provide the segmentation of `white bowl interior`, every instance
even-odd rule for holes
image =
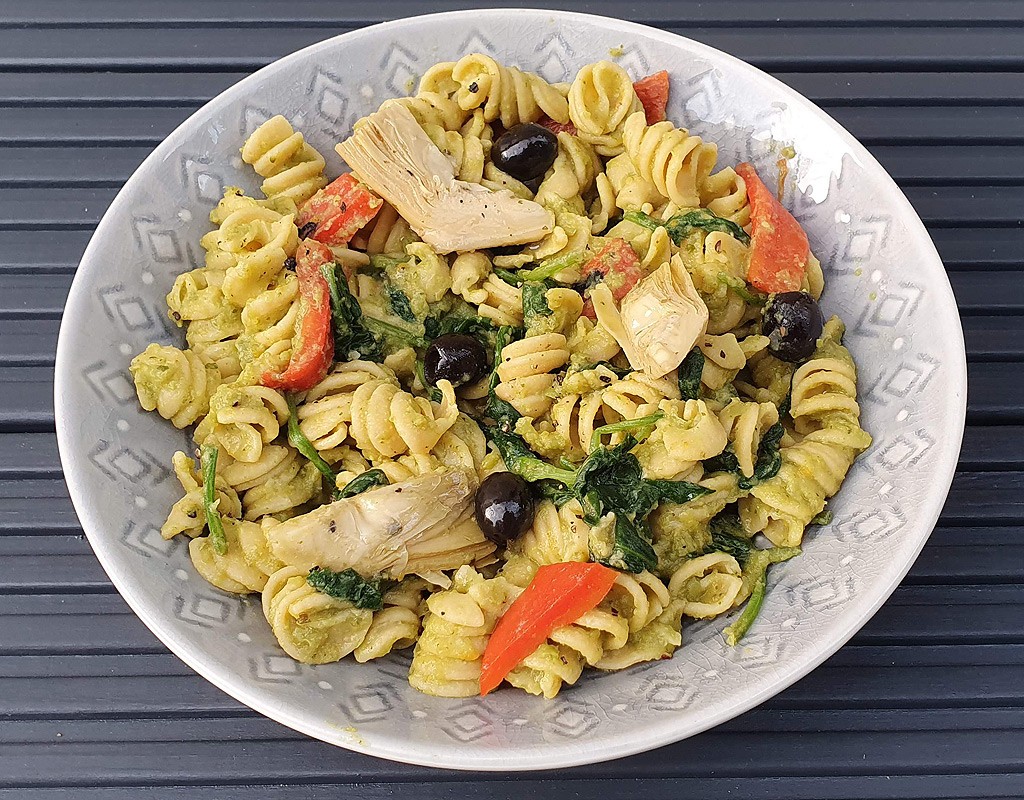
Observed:
[[[870,617],[903,577],[930,533],[948,490],[962,437],[966,392],[963,338],[951,290],[935,249],[906,199],[874,159],[830,118],[802,97],[756,69],[705,46],[643,26],[590,16],[551,11],[493,10],[440,14],[379,25],[317,44],[261,70],[204,106],[160,145],[124,187],[99,225],[75,278],[62,325],[56,368],[56,409],[61,455],[71,494],[86,533],[114,584],[141,618],[174,653],[225,691],[271,718],[325,741],[386,758],[433,766],[504,771],[567,766],[627,755],[683,738],[734,716],[788,686],[836,650]],[[720,165],[746,160],[772,171],[782,146],[794,146],[786,201],[807,229],[828,281],[822,307],[847,321],[847,341],[859,364],[863,422],[876,444],[854,467],[834,503],[835,521],[806,539],[804,556],[773,569],[767,602],[755,627],[738,648],[727,647],[719,633],[727,621],[685,625],[683,646],[672,659],[614,673],[592,673],[551,702],[507,690],[483,699],[445,700],[419,695],[405,681],[411,651],[368,664],[299,665],[277,648],[256,599],[240,600],[208,585],[191,569],[184,541],[162,541],[158,528],[180,490],[169,468],[171,453],[187,447],[187,436],[139,407],[127,371],[128,360],[152,341],[180,343],[183,337],[167,318],[164,297],[178,273],[202,264],[198,240],[210,227],[206,217],[227,184],[256,191],[258,184],[237,153],[246,133],[272,114],[284,113],[340,171],[333,145],[385,98],[408,93],[426,67],[475,50],[560,81],[611,52],[635,78],[663,68],[672,74],[669,118],[719,143]]]

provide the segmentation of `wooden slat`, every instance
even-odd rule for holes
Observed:
[[[634,21],[661,25],[675,21],[690,23],[715,23],[733,27],[739,22],[791,27],[824,23],[833,26],[861,23],[883,25],[963,25],[971,21],[986,25],[1024,23],[1024,13],[1013,4],[1000,0],[976,0],[966,7],[957,0],[903,0],[898,6],[884,0],[871,0],[829,7],[813,0],[785,0],[770,7],[756,0],[741,0],[682,9],[675,0],[648,0],[640,6],[630,6],[629,15]],[[358,20],[372,23],[393,19],[398,9],[367,0],[348,0],[343,7],[332,0],[314,0],[284,5],[268,0],[250,0],[244,14],[197,0],[165,0],[154,7],[137,5],[128,9],[118,0],[97,0],[69,9],[58,0],[38,0],[28,7],[14,0],[3,0],[5,24],[15,27],[28,25],[65,26],[72,24],[84,25],[149,26],[163,22],[182,22],[196,27],[214,23],[227,23],[243,29],[263,22],[290,23],[306,21],[317,23]],[[431,12],[479,8],[479,0],[435,0],[429,6]],[[588,0],[587,12],[609,16],[622,11],[622,5],[614,0]],[[550,0],[531,0],[530,8],[560,8],[572,5]],[[419,10],[414,3],[401,10],[407,12]],[[508,6],[522,5],[511,1]]]
[[[743,57],[758,66],[783,70],[895,68],[967,70],[1024,68],[1024,29],[1017,26],[918,27],[912,36],[898,26],[835,28],[827,25],[791,28],[785,37],[766,37],[761,26],[732,26],[723,28],[668,25],[664,28]],[[153,26],[146,37],[126,36],[114,26],[93,26],[86,37],[75,27],[57,26],[0,29],[0,67],[22,69],[90,68],[131,69],[173,68],[183,70],[208,69],[254,69],[295,50],[361,25],[363,20],[312,25],[246,27],[245,36],[231,35],[238,27],[215,23],[190,28]],[[853,51],[847,46],[851,38],[860,39],[864,46]]]

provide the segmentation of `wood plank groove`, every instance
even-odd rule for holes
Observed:
[[[959,72],[983,69],[1021,70],[1024,66],[1024,28],[1018,26],[942,26],[901,29],[899,25],[789,27],[786,37],[766,37],[762,26],[702,27],[698,24],[661,26],[744,58],[759,67],[798,71],[829,68],[852,71],[903,68]],[[0,68],[21,70],[88,69],[115,69],[236,70],[256,69],[284,55],[328,37],[363,26],[368,20],[347,18],[335,22],[281,26],[245,25],[245,36],[230,35],[241,26],[215,23],[204,25],[153,25],[149,36],[127,36],[116,26],[88,26],[88,35],[83,37],[81,28],[63,26],[0,28]],[[853,50],[845,46],[853,38],[860,38],[864,46]]]
[[[248,75],[246,71],[197,73],[138,72],[119,75],[115,84],[104,72],[64,70],[50,73],[0,72],[0,105],[61,107],[100,106],[178,106],[195,108]],[[994,105],[1024,102],[1024,86],[1020,74],[987,72],[961,73],[909,71],[893,72],[795,72],[775,71],[773,75],[817,103],[836,106],[931,105]]]
[[[650,25],[678,18],[690,23],[747,24],[754,21],[788,28],[801,25],[867,23],[913,26],[983,24],[998,26],[1024,23],[1024,13],[1016,5],[998,0],[976,0],[966,9],[959,0],[903,0],[899,5],[883,0],[864,0],[858,3],[824,7],[814,0],[787,0],[768,6],[755,0],[732,0],[727,4],[696,5],[683,16],[672,16],[680,10],[675,0],[648,0],[644,4],[630,7],[630,19]],[[396,12],[370,0],[349,0],[343,7],[331,0],[307,0],[300,4],[281,5],[270,0],[251,0],[248,4],[249,14],[228,13],[229,9],[195,0],[164,0],[156,6],[136,5],[128,9],[117,0],[95,0],[75,7],[72,13],[58,0],[38,0],[28,7],[14,0],[5,0],[0,6],[6,26],[41,24],[65,26],[106,24],[119,25],[148,25],[172,22],[196,26],[218,23],[248,27],[259,21],[270,23],[363,21],[370,23],[394,19]],[[479,0],[435,0],[428,5],[432,12],[478,8]],[[610,15],[621,11],[621,4],[612,0],[590,0],[586,6],[589,13]],[[572,7],[573,3],[555,0],[509,0],[507,8],[525,5],[542,8]],[[413,12],[420,9],[415,1],[402,11]]]
[[[630,8],[630,19],[648,24],[681,18],[690,23],[745,24],[756,21],[778,26],[785,11],[784,27],[804,25],[866,23],[913,26],[980,24],[1000,25],[1024,23],[1024,14],[1014,4],[993,0],[977,0],[966,8],[956,0],[904,0],[898,5],[880,0],[871,0],[825,8],[813,0],[785,0],[770,7],[753,0],[734,0],[726,5],[699,5],[687,10],[685,17],[673,17],[680,9],[674,0],[648,0],[644,4]],[[36,24],[67,26],[104,24],[119,25],[148,25],[172,22],[196,26],[214,23],[251,26],[255,20],[278,23],[299,22],[339,22],[360,20],[370,23],[396,18],[394,11],[369,0],[350,0],[343,7],[330,0],[308,0],[301,4],[280,5],[269,0],[255,0],[249,3],[252,13],[245,15],[227,13],[227,9],[208,5],[198,0],[166,0],[155,6],[136,6],[128,9],[116,0],[97,0],[78,6],[70,13],[60,0],[37,0],[29,8],[13,0],[5,0],[3,7],[10,7],[3,17],[7,26],[22,26]],[[445,11],[480,7],[476,0],[433,0],[430,10]],[[591,13],[607,15],[621,10],[621,5],[613,0],[589,0],[587,10]],[[572,7],[571,3],[548,0],[511,0],[507,6],[527,5],[542,8]],[[407,10],[418,10],[413,2]]]
[[[847,769],[854,774],[893,773],[905,775],[949,772],[950,764],[971,772],[996,773],[1024,770],[1021,752],[1024,735],[1001,731],[962,731],[950,736],[944,731],[919,731],[903,734],[903,747],[893,748],[887,738],[870,731],[836,731],[824,736],[810,731],[769,738],[751,732],[714,730],[696,739],[632,758],[630,766],[646,776],[663,778],[700,777],[830,776]],[[102,756],[106,751],[88,743],[60,742],[6,746],[0,756],[0,770],[9,786],[41,787],[105,785],[148,785],[168,780],[172,774],[184,772],[195,783],[229,784],[246,781],[259,783],[362,780],[367,769],[380,769],[365,756],[349,755],[341,758],[325,744],[307,739],[254,741],[245,748],[247,758],[238,758],[237,742],[206,741],[201,753],[181,750],[175,764],[168,764],[165,742],[126,742],[120,745],[120,757],[112,762]],[[429,780],[435,777],[430,768],[395,764],[387,768],[390,780]],[[611,763],[560,771],[560,777],[611,778],[621,766]],[[772,758],[784,743],[787,759]],[[861,754],[862,762],[851,762],[850,752]],[[130,777],[124,771],[125,764],[131,764]],[[517,776],[517,784],[530,776]]]

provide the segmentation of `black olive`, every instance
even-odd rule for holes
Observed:
[[[317,224],[311,221],[306,223],[298,228],[298,235],[300,239],[311,238],[316,232],[317,228]]]
[[[781,360],[795,363],[803,361],[812,355],[823,329],[824,319],[818,304],[809,294],[802,292],[787,292],[773,295],[765,306],[762,313],[762,333],[769,338],[768,350]]]
[[[513,540],[531,527],[535,513],[535,501],[528,483],[518,475],[508,472],[490,474],[481,484],[475,497],[475,515],[477,523],[484,534],[489,540],[499,545],[503,545]]]
[[[296,259],[294,257],[290,257],[285,260],[284,264],[284,268],[294,270],[297,265]]]
[[[540,125],[529,123],[515,126],[504,133],[495,142],[492,149],[492,160],[496,166],[517,180],[525,182],[541,177],[552,166],[558,153],[558,140],[554,133]]]
[[[469,335],[452,333],[440,336],[432,341],[426,351],[424,358],[424,378],[429,385],[435,385],[440,380],[448,380],[455,387],[474,382],[485,375],[489,365],[486,350],[479,340]]]

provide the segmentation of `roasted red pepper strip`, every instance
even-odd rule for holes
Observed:
[[[645,112],[647,124],[651,125],[666,119],[666,111],[669,94],[669,77],[668,72],[663,70],[636,81],[633,85],[634,90],[640,100]]]
[[[560,123],[545,115],[538,120],[536,124],[540,125],[546,128],[556,134],[563,132],[567,132],[572,135],[577,135],[577,130],[575,126],[571,121],[564,123]]]
[[[374,218],[383,204],[383,200],[374,194],[350,173],[343,175],[315,194],[300,207],[297,224],[300,228],[312,222],[316,227],[311,237],[322,243],[333,246],[345,245],[363,227]]]
[[[480,683],[480,694],[485,695],[497,687],[512,669],[541,645],[556,628],[576,621],[584,614],[597,606],[609,592],[619,573],[598,563],[569,562],[541,566],[532,581],[499,620],[489,639],[483,656]]]
[[[592,285],[596,278],[595,273],[602,275],[615,300],[619,301],[633,288],[643,275],[640,260],[631,246],[624,239],[614,238],[609,240],[599,252],[583,265],[581,272],[588,285]],[[587,296],[582,313],[591,319],[597,318],[591,301]]]
[[[265,386],[284,391],[306,391],[323,379],[333,361],[334,343],[331,328],[331,308],[327,284],[320,270],[321,266],[334,261],[333,253],[326,245],[307,239],[300,242],[296,251],[296,273],[299,283],[299,316],[298,331],[292,343],[291,359],[286,369],[282,373],[265,372],[260,381]]]
[[[749,263],[747,281],[760,291],[771,293],[797,291],[802,286],[809,254],[809,246],[806,234],[798,222],[761,180],[751,164],[743,163],[736,167],[736,172],[744,179],[751,213]]]

